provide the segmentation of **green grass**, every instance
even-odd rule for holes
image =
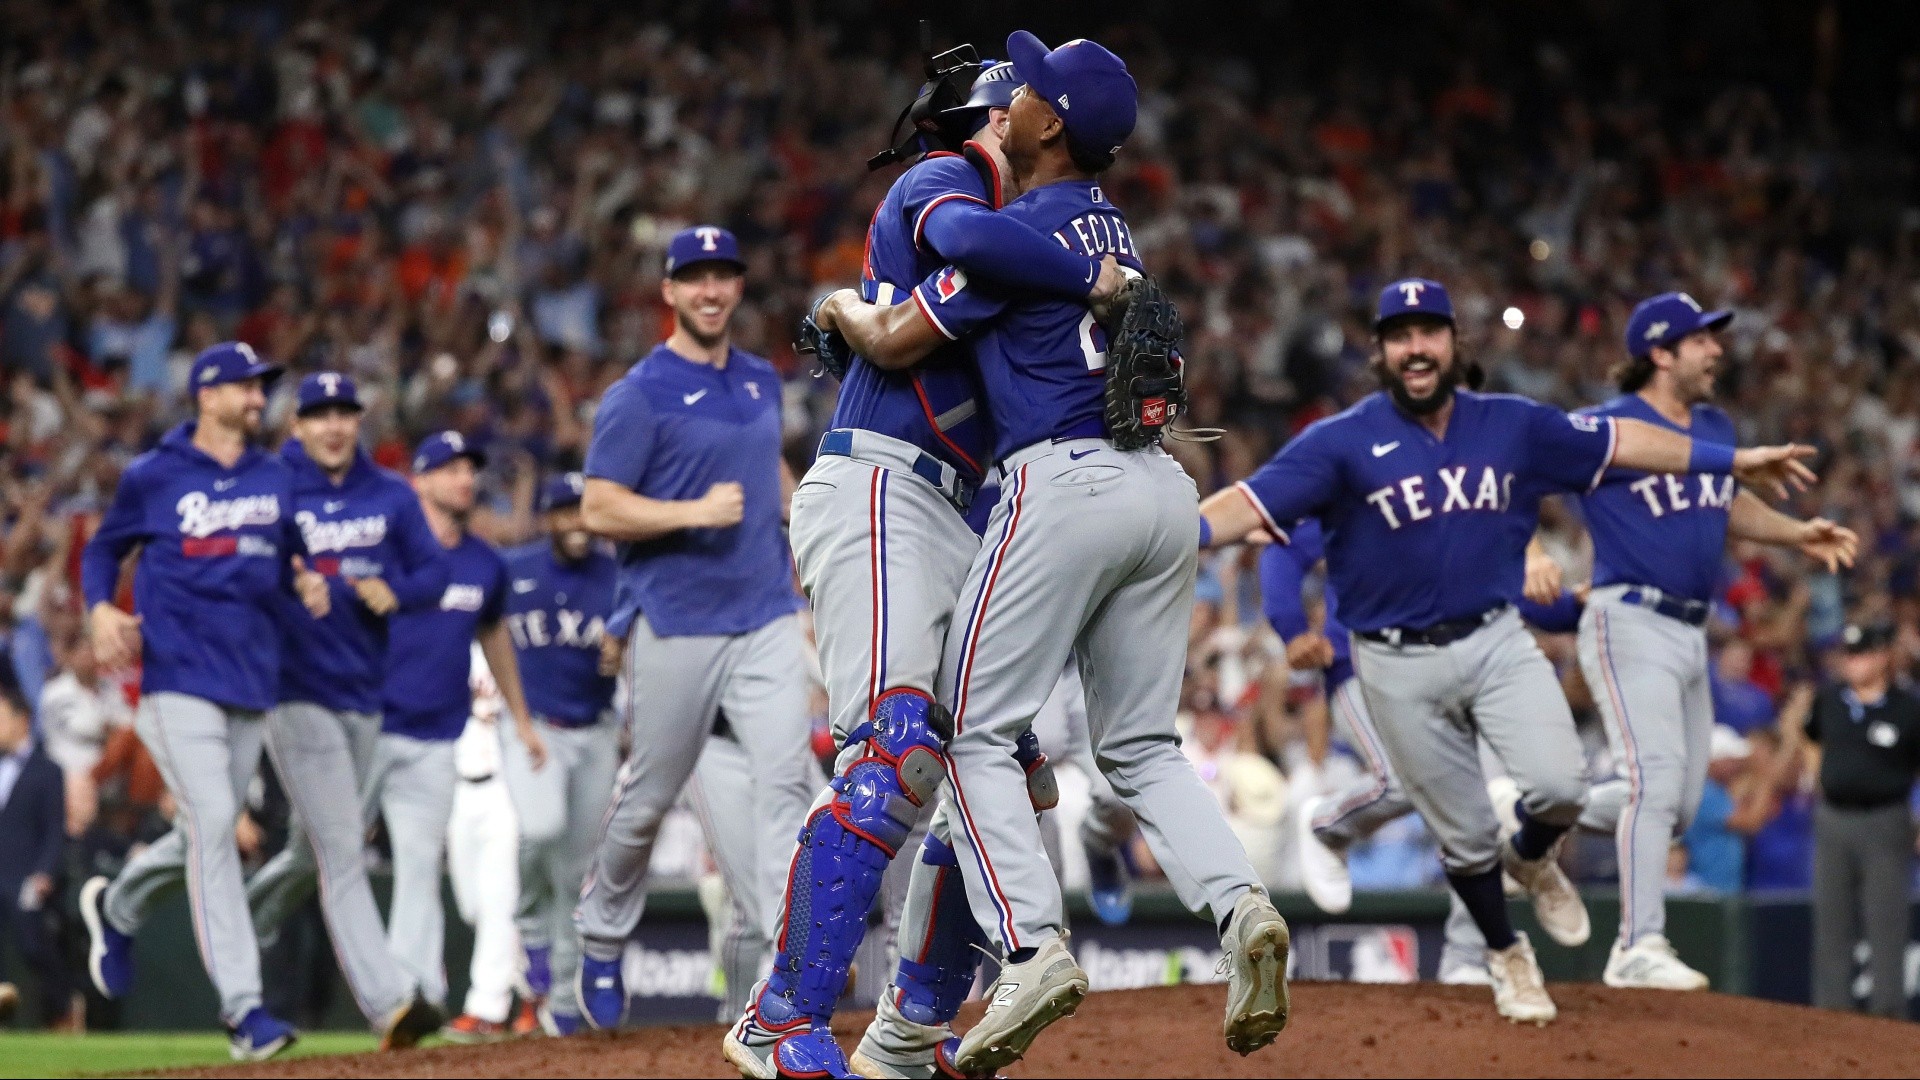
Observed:
[[[0,1078],[119,1074],[151,1069],[222,1064],[230,1062],[226,1037],[218,1033],[103,1033],[75,1036],[0,1031]],[[376,1039],[370,1034],[331,1032],[305,1033],[287,1055],[291,1057],[360,1052],[376,1049]]]

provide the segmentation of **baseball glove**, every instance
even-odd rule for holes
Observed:
[[[1107,354],[1104,416],[1109,439],[1117,450],[1138,450],[1158,443],[1188,404],[1178,349],[1184,331],[1182,321],[1172,301],[1151,277],[1130,278],[1116,300],[1117,322],[1111,331]]]
[[[815,316],[826,299],[823,295],[803,318],[797,332],[794,346],[796,353],[814,355],[821,368],[836,378],[844,378],[853,356],[850,346],[838,331],[825,331],[819,326]]]

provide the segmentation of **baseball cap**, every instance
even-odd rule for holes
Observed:
[[[460,432],[448,430],[435,433],[426,437],[417,447],[412,460],[412,469],[416,474],[435,470],[457,458],[466,457],[478,468],[485,466],[487,459],[483,452],[470,446]]]
[[[737,240],[730,231],[716,226],[702,225],[685,229],[674,235],[668,243],[665,272],[670,277],[692,265],[704,262],[718,262],[731,264],[744,271],[747,266],[740,256]]]
[[[1045,99],[1061,119],[1070,141],[1093,152],[1116,154],[1137,125],[1138,87],[1121,59],[1103,46],[1086,39],[1074,39],[1051,51],[1031,32],[1020,30],[1008,36],[1007,47],[1017,80]]]
[[[337,406],[360,410],[364,408],[357,396],[357,387],[351,377],[339,372],[319,372],[305,376],[298,386],[296,415],[304,416],[311,411],[326,407]]]
[[[1847,653],[1862,653],[1887,647],[1895,637],[1893,627],[1883,622],[1861,624],[1850,624],[1845,627],[1841,636],[1841,646]]]
[[[543,513],[578,505],[583,500],[584,486],[584,475],[578,470],[550,476],[545,481],[539,494],[538,509]]]
[[[189,386],[195,390],[206,387],[258,378],[269,386],[283,371],[282,367],[261,361],[254,349],[244,342],[231,341],[217,344],[209,347],[197,355],[190,369]]]
[[[1377,330],[1389,320],[1407,315],[1424,315],[1453,323],[1456,316],[1445,286],[1434,280],[1422,278],[1405,278],[1387,285],[1380,294],[1373,326]]]
[[[1695,299],[1683,292],[1668,292],[1646,299],[1636,306],[1629,319],[1626,331],[1625,342],[1628,353],[1636,357],[1648,355],[1654,347],[1669,347],[1688,335],[1703,329],[1717,330],[1727,325],[1734,316],[1731,310],[1705,311]]]

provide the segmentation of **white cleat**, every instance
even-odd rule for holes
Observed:
[[[1502,775],[1487,781],[1486,787],[1498,824],[1498,834],[1502,844],[1509,843],[1520,829],[1516,807],[1520,797],[1518,786],[1510,777]],[[1503,893],[1510,898],[1518,898],[1526,895],[1526,890],[1503,868],[1502,877]]]
[[[1577,947],[1589,941],[1591,931],[1590,920],[1583,900],[1556,860],[1561,844],[1557,841],[1546,855],[1536,860],[1521,859],[1509,841],[1500,844],[1503,869],[1531,898],[1535,914],[1541,926],[1556,943],[1568,947]]]
[[[1228,1004],[1223,1032],[1229,1048],[1244,1056],[1271,1044],[1288,1022],[1290,1011],[1289,991],[1286,980],[1290,942],[1289,929],[1265,893],[1251,888],[1236,903],[1223,944],[1227,953],[1223,961],[1229,975]]]
[[[1680,959],[1670,942],[1662,935],[1649,935],[1641,938],[1631,947],[1623,949],[1616,940],[1603,974],[1603,982],[1610,987],[1687,991],[1706,990],[1711,982],[1707,975],[1690,967]]]
[[[1313,828],[1313,820],[1326,804],[1326,796],[1316,796],[1302,803],[1296,810],[1296,834],[1304,889],[1314,904],[1328,914],[1343,914],[1351,909],[1353,896],[1351,877],[1344,855],[1319,839]]]
[[[1034,956],[1023,963],[1005,965],[987,991],[987,1010],[979,1022],[963,1036],[954,1064],[966,1075],[990,1075],[1021,1058],[1039,1035],[1055,1021],[1074,1014],[1089,990],[1088,977],[1069,954],[1062,937],[1054,937],[1038,948]]]
[[[1487,949],[1487,969],[1498,1014],[1512,1022],[1545,1025],[1557,1018],[1557,1008],[1545,989],[1544,980],[1529,940],[1524,933],[1519,933],[1515,943],[1504,950]]]
[[[1443,985],[1474,986],[1489,986],[1493,984],[1485,964],[1458,963],[1443,966],[1438,975],[1438,982]]]

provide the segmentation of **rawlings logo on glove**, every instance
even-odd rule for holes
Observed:
[[[1132,277],[1123,288],[1114,305],[1119,314],[1107,350],[1104,417],[1110,441],[1118,450],[1136,450],[1157,444],[1170,429],[1173,421],[1186,409],[1187,399],[1178,349],[1184,330],[1176,308],[1152,277]]]

